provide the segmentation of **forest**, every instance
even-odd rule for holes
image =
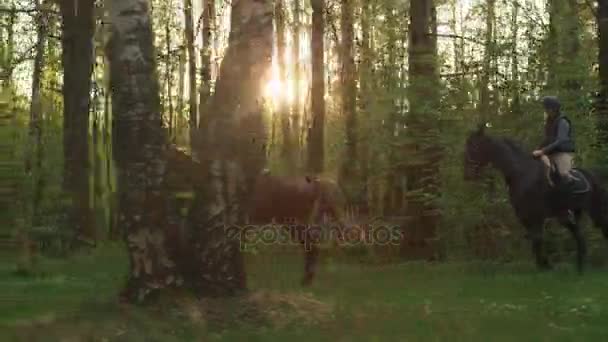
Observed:
[[[0,340],[23,341],[174,341],[311,340],[370,341],[437,340],[605,340],[608,336],[608,145],[608,0],[0,0]]]

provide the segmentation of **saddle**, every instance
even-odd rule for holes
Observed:
[[[550,178],[555,187],[561,192],[567,194],[583,194],[589,192],[591,189],[591,183],[584,174],[577,168],[573,168],[570,172],[570,174],[572,181],[570,184],[563,184],[562,180],[557,168],[553,162],[551,162]]]

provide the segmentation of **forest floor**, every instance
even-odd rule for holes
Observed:
[[[10,257],[0,257],[0,341],[298,341],[513,341],[608,341],[608,270],[591,269],[583,277],[576,275],[572,264],[559,265],[553,272],[538,273],[531,264],[448,263],[431,265],[417,262],[386,266],[356,265],[324,261],[313,288],[303,290],[298,284],[302,269],[301,258],[292,253],[284,256],[258,254],[248,259],[251,294],[241,298],[162,305],[147,309],[117,304],[117,294],[125,279],[126,256],[120,245],[102,247],[88,254],[62,259],[44,259],[39,262],[35,276],[24,277],[11,274],[15,264]]]

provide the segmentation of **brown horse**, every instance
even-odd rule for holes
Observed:
[[[255,225],[262,225],[274,223],[283,224],[288,229],[292,239],[296,240],[305,248],[305,268],[302,283],[305,287],[310,285],[314,277],[319,253],[319,242],[320,225],[327,218],[334,220],[341,224],[343,209],[343,195],[335,182],[326,179],[307,177],[293,177],[272,175],[265,170],[256,180],[247,208],[249,223]]]

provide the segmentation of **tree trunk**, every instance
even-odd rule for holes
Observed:
[[[492,64],[491,63],[494,49],[493,46],[494,27],[493,27],[495,12],[495,0],[486,0],[486,26],[483,65],[481,72],[480,91],[480,115],[484,121],[488,117],[490,109],[490,94],[489,89]]]
[[[369,171],[370,161],[371,127],[370,120],[373,114],[371,110],[372,97],[374,92],[372,77],[373,75],[373,53],[371,45],[372,40],[371,35],[372,23],[373,17],[372,6],[369,2],[363,4],[361,19],[361,31],[362,35],[361,58],[361,64],[358,71],[360,86],[360,100],[361,118],[362,116],[360,131],[361,133],[359,163],[361,188],[359,205],[364,206],[363,210],[368,210],[369,204]]]
[[[206,172],[207,181],[203,190],[202,185],[197,188],[191,216],[193,240],[200,250],[196,255],[200,274],[206,275],[198,285],[207,293],[227,295],[246,289],[246,278],[239,241],[230,239],[224,227],[242,224],[246,221],[247,201],[255,180],[265,165],[267,144],[262,113],[262,95],[259,85],[266,75],[272,55],[273,29],[273,10],[271,1],[241,0],[232,2],[231,25],[229,44],[222,62],[216,89],[210,106],[208,128],[201,136],[205,139],[198,146],[198,153]]]
[[[192,0],[184,0],[185,32],[186,47],[188,55],[188,59],[189,101],[189,116],[190,138],[191,147],[195,145],[195,133],[198,128],[197,88],[196,75],[196,60],[194,44],[194,35],[193,12]]]
[[[169,133],[170,139],[173,139],[176,133],[175,126],[176,126],[174,109],[173,106],[173,97],[172,93],[173,85],[173,70],[171,60],[172,53],[171,50],[171,32],[169,20],[165,24],[166,47],[165,68],[166,79],[167,101],[165,105],[166,109],[168,109],[169,117]]]
[[[42,173],[43,146],[42,141],[42,112],[41,93],[42,73],[44,69],[45,61],[45,51],[47,42],[49,26],[48,17],[45,10],[49,1],[45,0],[42,4],[37,0],[36,7],[38,10],[36,21],[37,29],[37,39],[32,80],[32,94],[30,110],[29,135],[30,140],[27,147],[28,151],[26,158],[26,172],[29,173],[34,169],[35,171],[31,173],[34,179],[34,183],[33,190],[34,196],[32,208],[32,218],[35,225],[38,217],[38,210],[42,195],[43,178]],[[31,164],[35,152],[36,156],[36,162],[33,168]]]
[[[296,147],[298,155],[303,146],[300,145],[301,136],[300,132],[301,128],[301,114],[302,110],[301,85],[301,65],[300,58],[301,36],[301,9],[300,0],[293,0],[294,5],[293,10],[294,21],[293,26],[293,41],[292,52],[293,74],[293,81],[294,89],[292,108],[292,122],[293,140],[297,145]]]
[[[93,41],[95,25],[94,14],[94,0],[84,0],[77,2],[70,0],[60,0],[60,10],[63,23],[62,46],[62,62],[64,70],[63,96],[64,100],[64,187],[71,196],[72,200],[72,211],[70,215],[70,223],[75,230],[78,239],[85,240],[95,239],[95,229],[91,214],[89,188],[89,126],[90,104],[91,76],[94,62],[93,49]]]
[[[186,71],[186,51],[185,47],[181,47],[179,52],[178,61],[178,83],[176,111],[176,118],[175,123],[178,132],[182,124],[184,124],[184,98],[185,88],[184,90]]]
[[[354,9],[353,0],[342,0],[341,27],[342,31],[341,48],[341,60],[342,66],[341,75],[342,97],[342,114],[345,119],[345,151],[341,167],[339,179],[342,188],[345,189],[348,201],[352,203],[359,201],[360,193],[359,189],[357,160],[358,154],[356,98],[356,79],[355,77],[356,69],[354,61],[354,30],[353,13]]]
[[[316,174],[322,173],[324,168],[324,137],[325,115],[325,74],[324,70],[325,66],[324,61],[324,24],[325,0],[311,0],[312,11],[311,58],[312,69],[311,88],[311,124],[308,135],[308,158],[307,163],[309,172]]]
[[[167,166],[163,157],[166,146],[161,126],[162,122],[160,107],[159,86],[156,70],[152,25],[147,1],[135,0],[109,0],[112,36],[108,48],[108,53],[111,65],[111,80],[113,92],[113,111],[115,115],[114,136],[115,156],[119,170],[119,189],[120,193],[119,214],[119,224],[123,227],[130,258],[130,270],[127,284],[123,292],[123,297],[132,302],[141,302],[164,289],[177,284],[180,279],[176,271],[176,267],[167,250],[163,229],[166,224],[164,182],[164,173]]]
[[[281,147],[281,157],[286,174],[294,174],[296,168],[295,151],[293,136],[293,128],[289,112],[288,104],[287,84],[288,79],[287,74],[285,24],[285,12],[283,0],[275,0],[275,16],[277,40],[277,53],[278,57],[277,61],[279,72],[280,82],[284,92],[276,99],[278,103],[276,104],[275,113],[280,119],[282,131],[283,143]]]
[[[12,87],[12,82],[14,66],[13,63],[14,45],[15,41],[14,38],[16,19],[16,8],[14,2],[11,7],[11,11],[8,17],[7,30],[7,41],[3,56],[0,56],[3,58],[2,63],[2,72],[0,75],[0,80],[3,80],[2,88],[3,91]]]
[[[442,151],[437,141],[439,136],[437,118],[436,120],[438,101],[437,90],[439,86],[437,62],[437,54],[431,34],[436,29],[432,27],[433,20],[434,6],[433,0],[411,0],[410,9],[409,76],[410,84],[408,96],[410,102],[409,129],[411,141],[408,148],[409,156],[406,169],[407,181],[407,214],[411,220],[402,245],[402,252],[405,257],[412,258],[433,258],[437,256],[432,241],[436,238],[440,217],[436,202],[439,191],[439,163]]]
[[[581,68],[584,68],[584,64],[580,59],[580,45],[579,36],[580,30],[578,6],[576,0],[549,0],[550,27],[549,36],[547,41],[548,47],[547,53],[549,78],[547,86],[548,90],[553,92],[561,97],[563,105],[566,111],[573,106],[580,96],[581,80]]]
[[[215,4],[215,0],[202,0],[203,4],[203,26],[202,30],[203,38],[203,45],[201,51],[201,82],[199,98],[199,117],[200,121],[199,126],[200,127],[199,132],[205,132],[208,112],[207,113],[208,102],[211,95],[212,80],[211,77],[213,43],[213,37],[215,33],[215,19],[216,13]]]
[[[597,122],[598,132],[600,136],[599,142],[604,146],[608,146],[608,0],[598,0],[598,17],[599,53],[598,57],[600,85],[600,91],[597,109]]]
[[[384,13],[386,18],[386,26],[393,28],[387,32],[386,61],[383,66],[383,77],[381,82],[390,95],[385,97],[382,103],[388,110],[382,123],[383,132],[385,136],[394,139],[396,130],[399,127],[397,103],[403,93],[401,83],[402,79],[398,73],[404,69],[399,64],[399,57],[404,52],[402,48],[403,44],[403,40],[399,36],[402,30],[399,26],[400,18],[396,9],[392,6],[387,6]],[[402,184],[403,168],[403,154],[400,148],[395,148],[395,146],[391,146],[384,151],[388,165],[388,168],[384,182],[386,184],[382,200],[383,215],[402,215],[403,206],[396,200],[402,198],[403,190]]]
[[[521,114],[520,100],[519,65],[518,47],[519,31],[518,20],[519,4],[515,2],[511,5],[513,6],[512,13],[512,19],[511,23],[512,27],[512,32],[511,71],[511,104],[510,108],[512,113],[517,114]]]

